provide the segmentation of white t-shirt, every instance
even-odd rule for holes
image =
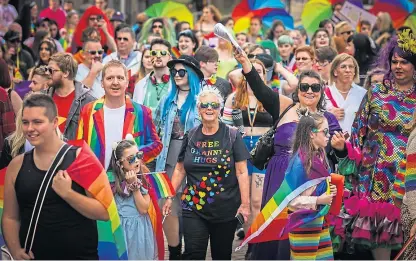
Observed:
[[[94,97],[98,99],[104,96],[105,92],[103,87],[102,86],[102,81],[101,83],[102,76],[101,71],[97,76],[91,89],[91,93]],[[77,76],[76,74],[75,80],[81,82],[87,77],[90,71],[90,67],[89,69],[84,63],[83,65],[82,63],[78,65]]]
[[[105,169],[107,170],[109,166],[112,154],[113,143],[121,141],[125,137],[122,137],[123,133],[124,120],[125,110],[125,105],[119,108],[115,109],[108,108],[104,105],[104,118],[105,140]]]

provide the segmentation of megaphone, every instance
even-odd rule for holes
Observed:
[[[238,52],[242,53],[243,51],[242,49],[234,38],[223,24],[219,23],[217,23],[214,27],[214,34],[219,37],[227,41],[232,43],[232,44],[238,51]]]

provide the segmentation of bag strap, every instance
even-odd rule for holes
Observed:
[[[72,146],[66,143],[64,143],[59,150],[54,159],[45,176],[44,177],[38,192],[34,206],[31,218],[29,225],[24,247],[24,248],[28,254],[32,250],[36,230],[41,211],[48,189],[51,183],[51,181],[55,174],[57,169],[61,164],[65,156],[69,150]],[[31,237],[29,245],[28,243],[29,239],[31,230],[34,230]],[[35,221],[33,220],[35,216]]]
[[[280,121],[289,110],[297,104],[295,103],[293,103],[287,107],[282,113],[279,117],[277,121],[276,120],[274,127],[272,128],[276,129],[278,124]]]
[[[324,90],[324,92],[332,104],[335,108],[339,108],[339,107],[336,102],[332,95],[331,91],[330,91],[329,87],[326,87]]]

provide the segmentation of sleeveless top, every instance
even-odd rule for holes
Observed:
[[[36,259],[46,260],[48,259],[63,260],[86,259],[93,259],[98,260],[98,234],[96,221],[83,216],[57,195],[50,184],[48,188],[37,226],[32,251]],[[21,246],[24,247],[28,229],[37,195],[46,171],[41,170],[36,167],[33,156],[33,149],[24,154],[23,164],[16,177],[15,186],[16,195],[19,206],[20,222],[21,222],[19,236]],[[76,157],[76,147],[72,147],[68,152],[58,170],[66,170]],[[72,181],[72,189],[82,195],[86,195],[85,190],[79,185]]]
[[[273,121],[273,117],[266,111],[263,112],[257,111],[256,117],[254,122],[254,126],[252,127],[272,127],[274,122]],[[245,110],[242,110],[242,115],[244,126],[245,127],[250,127],[250,124],[248,116],[247,109],[243,109]],[[253,120],[254,113],[251,114],[251,119]]]

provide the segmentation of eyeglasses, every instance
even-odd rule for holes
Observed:
[[[164,50],[152,50],[151,52],[151,56],[166,56],[170,53],[168,51]]]
[[[351,70],[355,70],[355,66],[353,65],[342,65],[338,67],[342,70],[346,70],[347,68]]]
[[[125,37],[117,37],[117,40],[120,41],[125,41],[125,42],[129,41],[129,39]]]
[[[324,67],[330,63],[327,61],[322,62],[318,61],[315,63],[321,67]]]
[[[62,71],[58,69],[54,69],[50,67],[49,67],[47,68],[50,74],[52,75],[54,73],[58,71]]]
[[[96,50],[98,51],[93,50],[89,50],[88,53],[92,55],[96,55],[98,52],[98,55],[102,55],[104,51],[102,50]]]
[[[220,106],[221,105],[217,102],[207,102],[203,103],[199,103],[201,104],[199,105],[201,109],[205,109],[209,108],[209,106],[213,109],[215,110],[219,108]]]
[[[40,48],[39,51],[50,51],[50,48],[46,47],[44,48]]]
[[[296,57],[296,61],[301,61],[299,60],[306,61],[310,59],[306,57]]]
[[[329,130],[330,129],[326,128],[322,130],[314,129],[313,128],[313,132],[316,133],[323,132],[323,134],[327,137],[329,137],[330,136],[329,131]]]
[[[153,24],[152,29],[158,28],[163,29],[163,25],[154,25]]]
[[[90,21],[96,21],[94,20],[99,21],[103,18],[100,16],[95,16],[97,17],[91,16],[89,18]]]
[[[215,61],[207,61],[207,63],[212,63],[216,64],[220,62],[217,60]]]
[[[140,151],[133,155],[131,155],[127,157],[126,158],[121,160],[122,161],[126,161],[130,164],[132,164],[136,162],[136,158],[137,160],[141,160],[143,157],[143,152]]]
[[[350,35],[354,33],[354,31],[352,30],[348,30],[350,31],[346,31],[339,33],[343,35],[346,34]]]
[[[49,27],[49,23],[42,23],[41,26],[42,27],[44,28]]]
[[[177,70],[173,68],[170,70],[172,77],[173,75],[173,77],[177,75],[175,74],[179,74],[179,77],[184,77],[186,75],[187,71],[185,69],[181,69]]]
[[[308,92],[311,87],[312,91],[312,92],[317,93],[321,91],[321,85],[316,83],[314,84],[310,84],[312,85],[305,83],[300,83],[299,86],[299,90],[302,92]]]

